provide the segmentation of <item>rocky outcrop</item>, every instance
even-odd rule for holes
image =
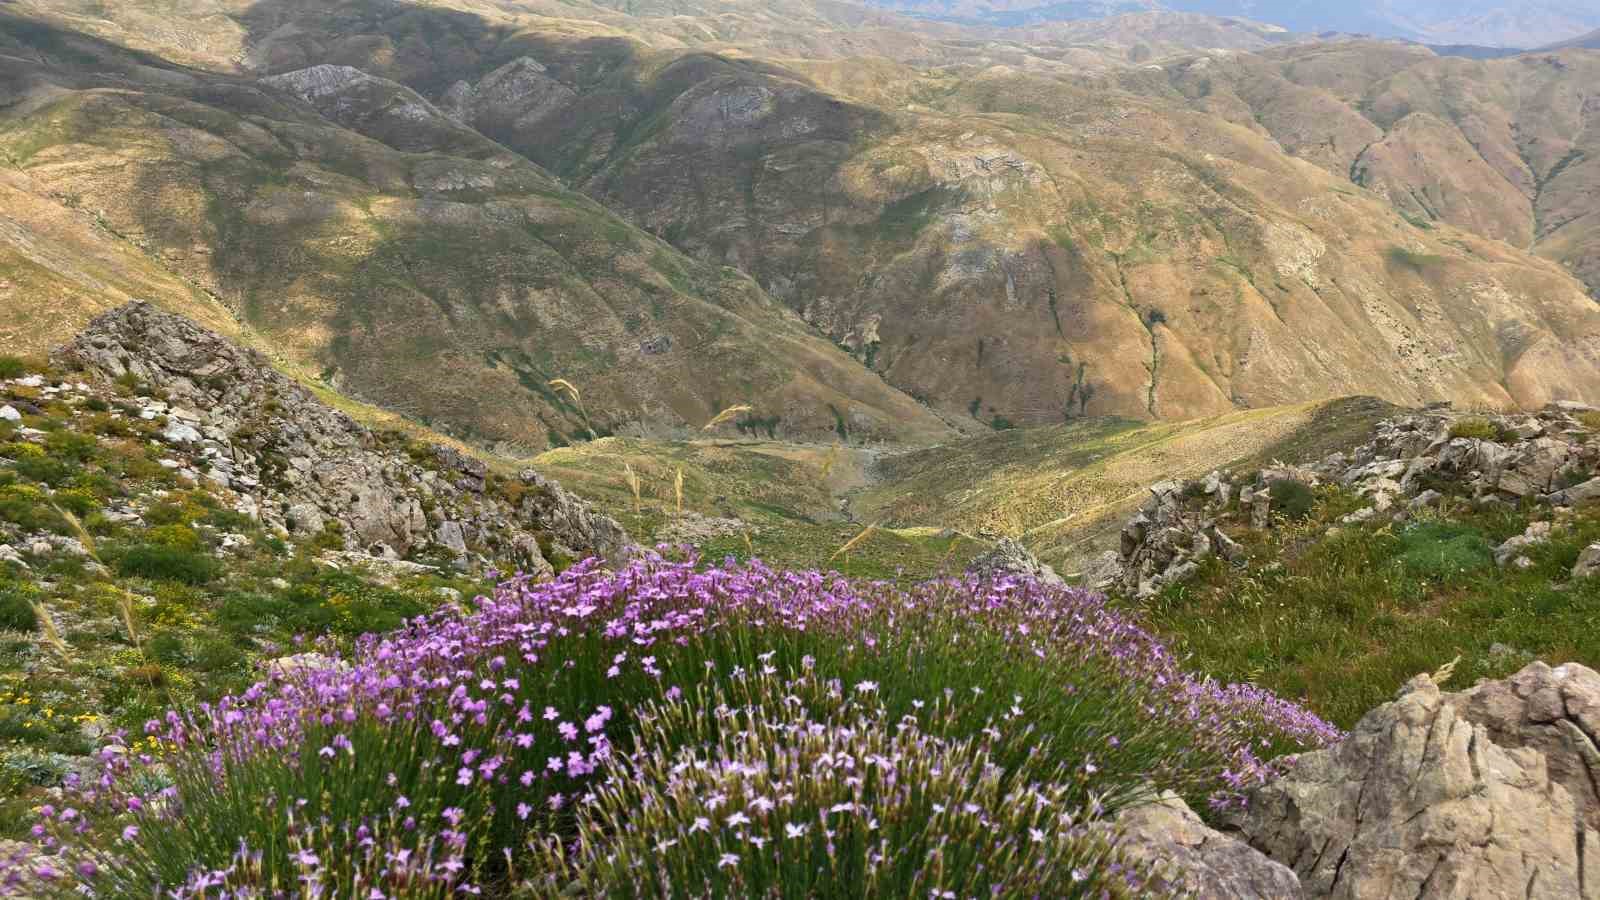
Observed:
[[[208,479],[233,493],[237,510],[287,533],[305,536],[336,529],[347,551],[394,559],[426,553],[467,566],[514,565],[530,572],[549,571],[551,554],[572,558],[597,555],[616,561],[631,547],[621,527],[530,468],[493,486],[485,463],[452,447],[416,445],[394,435],[381,435],[318,400],[310,391],[273,369],[266,359],[188,321],[144,303],[132,303],[97,317],[81,335],[52,355],[55,364],[98,378],[139,384],[142,418],[168,421],[162,435],[183,475]]]
[[[1304,466],[1276,465],[1243,478],[1215,471],[1203,479],[1154,485],[1148,500],[1122,530],[1120,589],[1142,599],[1190,576],[1207,557],[1241,560],[1241,550],[1220,526],[1266,528],[1280,515],[1295,515],[1293,497],[1322,484],[1340,485],[1366,502],[1343,520],[1348,525],[1407,519],[1450,500],[1484,506],[1529,502],[1553,510],[1600,498],[1600,434],[1594,408],[1562,401],[1531,415],[1479,417],[1460,414],[1443,405],[1380,422],[1371,441],[1350,453],[1336,453]],[[1553,523],[1541,521],[1497,548],[1496,559],[1503,566],[1531,566],[1525,552],[1549,540]],[[1594,553],[1594,568],[1600,568],[1600,552]],[[1581,562],[1577,576],[1591,571]]]
[[[1301,896],[1300,883],[1294,872],[1238,839],[1211,829],[1177,795],[1167,792],[1154,802],[1130,808],[1099,830],[1109,835],[1124,861],[1151,870],[1170,894],[1198,900],[1292,900]]]
[[[1595,803],[1591,782],[1596,700],[1600,700],[1600,676],[1582,667],[1532,665],[1510,680],[1484,684],[1460,694],[1445,694],[1427,675],[1411,680],[1396,700],[1369,713],[1342,744],[1293,759],[1282,777],[1252,792],[1246,805],[1228,812],[1229,822],[1254,847],[1293,868],[1308,897],[1523,898],[1527,900],[1589,900],[1600,896],[1600,874],[1593,862],[1600,840],[1594,824]]]
[[[1018,577],[1031,579],[1047,585],[1064,586],[1065,582],[1051,567],[1041,562],[1020,544],[1009,538],[1001,538],[995,547],[974,559],[967,568],[967,574],[982,579],[1002,577]]]
[[[1201,562],[1215,555],[1234,562],[1243,559],[1243,549],[1218,528],[1218,516],[1237,495],[1235,486],[1216,472],[1203,480],[1185,483],[1169,481],[1152,486],[1151,496],[1124,528],[1121,537],[1121,587],[1128,593],[1143,598],[1152,596],[1167,584],[1182,580],[1195,572]]]

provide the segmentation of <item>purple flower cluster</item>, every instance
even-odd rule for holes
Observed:
[[[130,754],[119,741],[101,751],[106,768],[98,781],[72,789],[73,809],[49,812],[36,831],[39,850],[24,863],[0,866],[0,881],[43,878],[95,890],[117,877],[161,885],[176,897],[251,896],[290,879],[305,896],[440,896],[471,890],[482,868],[522,842],[511,830],[545,827],[575,799],[583,797],[646,701],[673,700],[717,673],[696,648],[731,629],[821,636],[851,653],[876,654],[911,623],[948,622],[996,636],[1021,660],[1095,665],[1132,686],[1145,717],[1186,729],[1208,759],[1224,761],[1213,782],[1225,795],[1271,774],[1268,752],[1318,747],[1341,737],[1337,730],[1300,707],[1248,686],[1223,685],[1189,674],[1164,644],[1094,593],[1050,588],[1025,580],[939,580],[907,590],[815,572],[781,572],[758,564],[709,566],[651,555],[613,573],[588,560],[547,583],[512,578],[468,614],[448,612],[417,620],[393,634],[366,636],[346,656],[310,654],[269,666],[269,677],[237,696],[147,725],[163,748],[160,760]],[[205,822],[209,808],[258,804],[264,834],[218,834],[228,854],[174,862],[171,830]],[[291,855],[290,865],[262,864],[261,852]]]

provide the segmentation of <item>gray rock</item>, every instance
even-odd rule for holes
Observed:
[[[1115,551],[1106,551],[1091,559],[1085,566],[1081,578],[1082,586],[1095,591],[1106,591],[1116,586],[1124,578],[1124,570],[1121,555]]]
[[[1041,562],[1017,542],[1009,538],[1002,538],[994,548],[974,559],[967,569],[967,574],[978,578],[1013,577],[1029,578],[1050,586],[1065,586],[1065,582],[1048,566]]]
[[[186,479],[198,480],[202,471],[218,483],[251,492],[234,506],[251,510],[270,526],[283,525],[304,536],[321,532],[329,519],[338,521],[352,549],[384,544],[405,557],[435,542],[439,522],[456,521],[465,537],[496,563],[541,573],[550,571],[540,546],[552,547],[573,560],[595,555],[617,564],[630,557],[633,545],[620,525],[530,469],[521,474],[524,487],[519,502],[487,493],[488,468],[482,460],[454,448],[436,447],[430,467],[419,463],[343,413],[320,402],[309,390],[275,370],[267,359],[193,323],[144,303],[132,303],[97,317],[82,334],[53,354],[53,363],[109,381],[130,373],[169,399],[145,404],[151,414],[172,416],[173,455],[199,457],[169,462]],[[295,74],[284,86],[313,95],[324,90],[337,91],[361,81],[360,74],[330,66]],[[269,451],[287,464],[269,469],[263,462]]]
[[[176,420],[170,420],[162,434],[162,439],[171,444],[200,444],[205,438],[195,426]]]
[[[1600,834],[1584,825],[1572,795],[1554,774],[1545,755],[1532,747],[1502,747],[1483,724],[1475,724],[1460,699],[1446,697],[1426,675],[1410,681],[1396,700],[1369,713],[1341,744],[1293,759],[1284,776],[1251,792],[1246,805],[1228,812],[1226,825],[1239,831],[1253,846],[1294,869],[1307,896],[1358,900],[1362,898],[1522,898],[1526,900],[1592,900],[1600,895],[1599,872],[1583,864],[1585,849],[1600,846]]]
[[[1511,563],[1530,547],[1548,543],[1553,526],[1549,521],[1532,522],[1522,535],[1511,537],[1494,550],[1497,564],[1503,567]]]
[[[22,420],[22,415],[14,406],[8,405],[0,405],[0,420],[14,422],[18,422]]]
[[[1600,673],[1576,663],[1553,667],[1536,661],[1506,680],[1485,682],[1444,699],[1466,720],[1485,728],[1490,739],[1502,747],[1538,750],[1547,763],[1550,779],[1564,787],[1573,798],[1578,817],[1586,829],[1600,830],[1600,749],[1595,742],[1600,736]]]
[[[287,525],[292,533],[302,536],[314,536],[321,533],[326,525],[326,520],[321,511],[314,503],[303,502],[292,505],[287,511],[285,519]]]
[[[464,532],[460,523],[455,521],[444,521],[436,529],[434,538],[437,543],[453,552],[457,556],[464,556],[467,552],[467,545]]]
[[[1154,868],[1170,892],[1194,900],[1290,900],[1301,896],[1300,881],[1293,871],[1239,840],[1209,828],[1178,796],[1166,791],[1156,801],[1127,809],[1107,824],[1095,828],[1109,837],[1127,862],[1137,866]]]
[[[1600,543],[1595,543],[1590,545],[1582,551],[1571,572],[1571,577],[1575,579],[1591,577],[1600,573]]]

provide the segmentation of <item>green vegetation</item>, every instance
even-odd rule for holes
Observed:
[[[1400,246],[1393,246],[1386,252],[1386,258],[1391,265],[1411,270],[1420,273],[1431,267],[1441,264],[1445,261],[1443,256],[1416,251]]]
[[[1288,697],[1303,698],[1311,708],[1345,728],[1388,698],[1409,678],[1462,655],[1456,678],[1461,683],[1507,675],[1534,659],[1600,662],[1600,631],[1592,626],[1600,611],[1600,579],[1571,580],[1568,574],[1582,549],[1600,538],[1600,508],[1585,508],[1556,529],[1550,542],[1528,549],[1529,568],[1495,566],[1491,547],[1525,529],[1533,510],[1476,511],[1463,504],[1451,504],[1449,515],[1421,519],[1408,525],[1346,526],[1330,534],[1327,530],[1361,503],[1338,488],[1321,488],[1311,516],[1299,524],[1261,531],[1242,529],[1234,534],[1249,550],[1249,562],[1240,570],[1212,559],[1192,581],[1168,589],[1148,605],[1151,624],[1193,656],[1196,665],[1223,678],[1252,681]]]
[[[44,433],[24,438],[19,430],[0,434],[0,543],[13,545],[23,563],[0,562],[0,838],[18,836],[31,824],[40,789],[58,786],[73,757],[90,751],[99,736],[121,727],[138,734],[146,720],[173,705],[186,706],[242,689],[257,677],[255,663],[288,652],[297,635],[319,636],[345,647],[362,633],[388,630],[445,602],[446,591],[472,597],[486,586],[469,579],[427,574],[384,585],[364,571],[334,571],[316,560],[320,539],[287,542],[228,505],[209,481],[187,482],[159,463],[163,451],[149,439],[163,423],[142,420],[128,408],[97,395],[80,399],[46,398],[25,389],[0,387],[0,402],[27,400],[23,425]]]
[[[1481,440],[1496,440],[1500,437],[1498,429],[1487,419],[1479,418],[1463,418],[1454,423],[1451,427],[1449,433],[1450,438],[1465,438]]]
[[[1315,503],[1315,495],[1313,489],[1305,483],[1290,479],[1281,479],[1272,482],[1267,488],[1272,504],[1272,508],[1291,521],[1298,521],[1307,518],[1311,513]]]

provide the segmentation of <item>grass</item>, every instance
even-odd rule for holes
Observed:
[[[1425,519],[1406,525],[1346,527],[1328,536],[1325,531],[1361,503],[1340,490],[1321,489],[1310,520],[1292,527],[1236,533],[1250,554],[1242,570],[1209,560],[1193,580],[1166,590],[1147,605],[1152,626],[1175,641],[1199,667],[1222,678],[1251,681],[1287,697],[1299,699],[1343,728],[1388,699],[1408,678],[1462,656],[1458,679],[1465,684],[1481,677],[1504,677],[1533,658],[1600,666],[1600,579],[1571,580],[1568,573],[1582,549],[1600,538],[1600,508],[1583,509],[1546,544],[1529,549],[1530,569],[1496,567],[1491,547],[1524,529],[1532,511],[1478,512],[1460,506],[1447,518]],[[1515,655],[1489,652],[1496,643],[1516,650]]]

